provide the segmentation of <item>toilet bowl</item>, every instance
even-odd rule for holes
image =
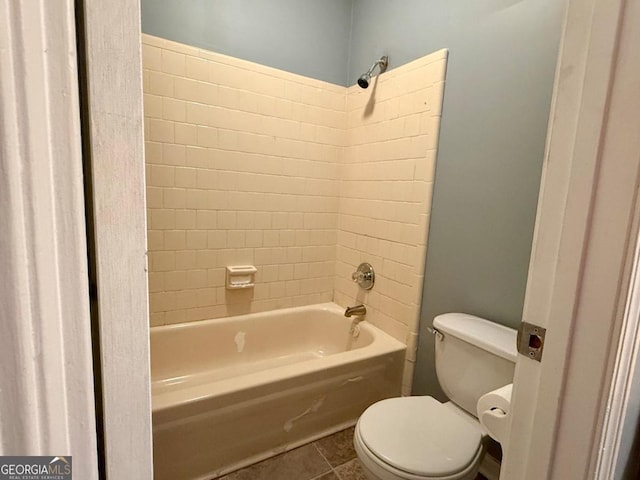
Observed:
[[[441,386],[451,401],[443,404],[429,395],[386,399],[371,405],[359,418],[354,434],[354,446],[366,476],[371,480],[475,480],[485,453],[484,447],[487,434],[476,417],[476,405],[479,398],[486,393],[512,382],[516,356],[516,331],[471,315],[447,314],[435,318],[434,325],[437,332],[436,347],[436,370]]]
[[[477,420],[451,403],[442,404],[430,396],[386,399],[375,404],[365,411],[358,421],[354,434],[354,444],[362,465],[370,479],[399,480],[466,480],[475,478],[484,453],[484,442],[485,434]]]

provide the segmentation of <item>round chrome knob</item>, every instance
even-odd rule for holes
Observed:
[[[356,271],[352,275],[352,280],[357,283],[358,283],[361,288],[368,290],[372,288],[374,284],[375,280],[375,274],[372,266],[368,263],[361,263],[358,267]]]

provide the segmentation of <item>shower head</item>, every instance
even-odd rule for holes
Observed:
[[[368,88],[370,83],[372,74],[375,68],[378,66],[381,73],[385,72],[387,68],[388,64],[388,56],[382,56],[379,60],[372,64],[372,65],[367,72],[360,76],[357,82],[360,87],[364,89]]]
[[[367,73],[364,73],[357,81],[358,85],[362,88],[364,89],[368,88],[371,79],[371,75]]]

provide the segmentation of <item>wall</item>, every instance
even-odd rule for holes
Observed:
[[[338,223],[338,241],[334,301],[343,306],[364,303],[367,307],[367,320],[408,345],[403,392],[410,393],[414,365],[427,236],[435,160],[444,86],[447,51],[441,50],[386,73],[374,81],[367,91],[355,86],[348,89],[347,100],[349,146],[346,150],[340,175],[341,181]],[[371,263],[376,273],[375,287],[367,292],[351,281],[351,275],[362,261]]]
[[[420,394],[439,391],[433,367],[433,337],[425,331],[435,315],[453,310],[479,315],[513,327],[519,323],[522,310],[557,53],[565,4],[556,0],[488,0],[472,6],[461,0],[413,0],[398,2],[379,0],[355,0],[353,17],[351,82],[380,54],[389,53],[391,67],[446,46],[450,51],[447,74],[447,83],[440,137],[422,307],[420,342],[414,392]]]
[[[336,181],[345,135],[346,117],[344,88],[143,34],[148,226],[151,325],[161,325],[327,301],[332,300],[339,185]],[[225,289],[225,265],[254,264],[259,268],[256,289],[232,292]]]
[[[346,86],[348,66],[352,0],[271,0],[267,2],[259,0],[185,0],[179,1],[141,0],[142,32],[149,34],[299,74]]]

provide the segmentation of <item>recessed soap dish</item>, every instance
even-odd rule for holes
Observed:
[[[226,266],[226,288],[230,290],[252,288],[255,286],[255,275],[257,271],[256,267],[252,265],[245,265],[241,266]]]

